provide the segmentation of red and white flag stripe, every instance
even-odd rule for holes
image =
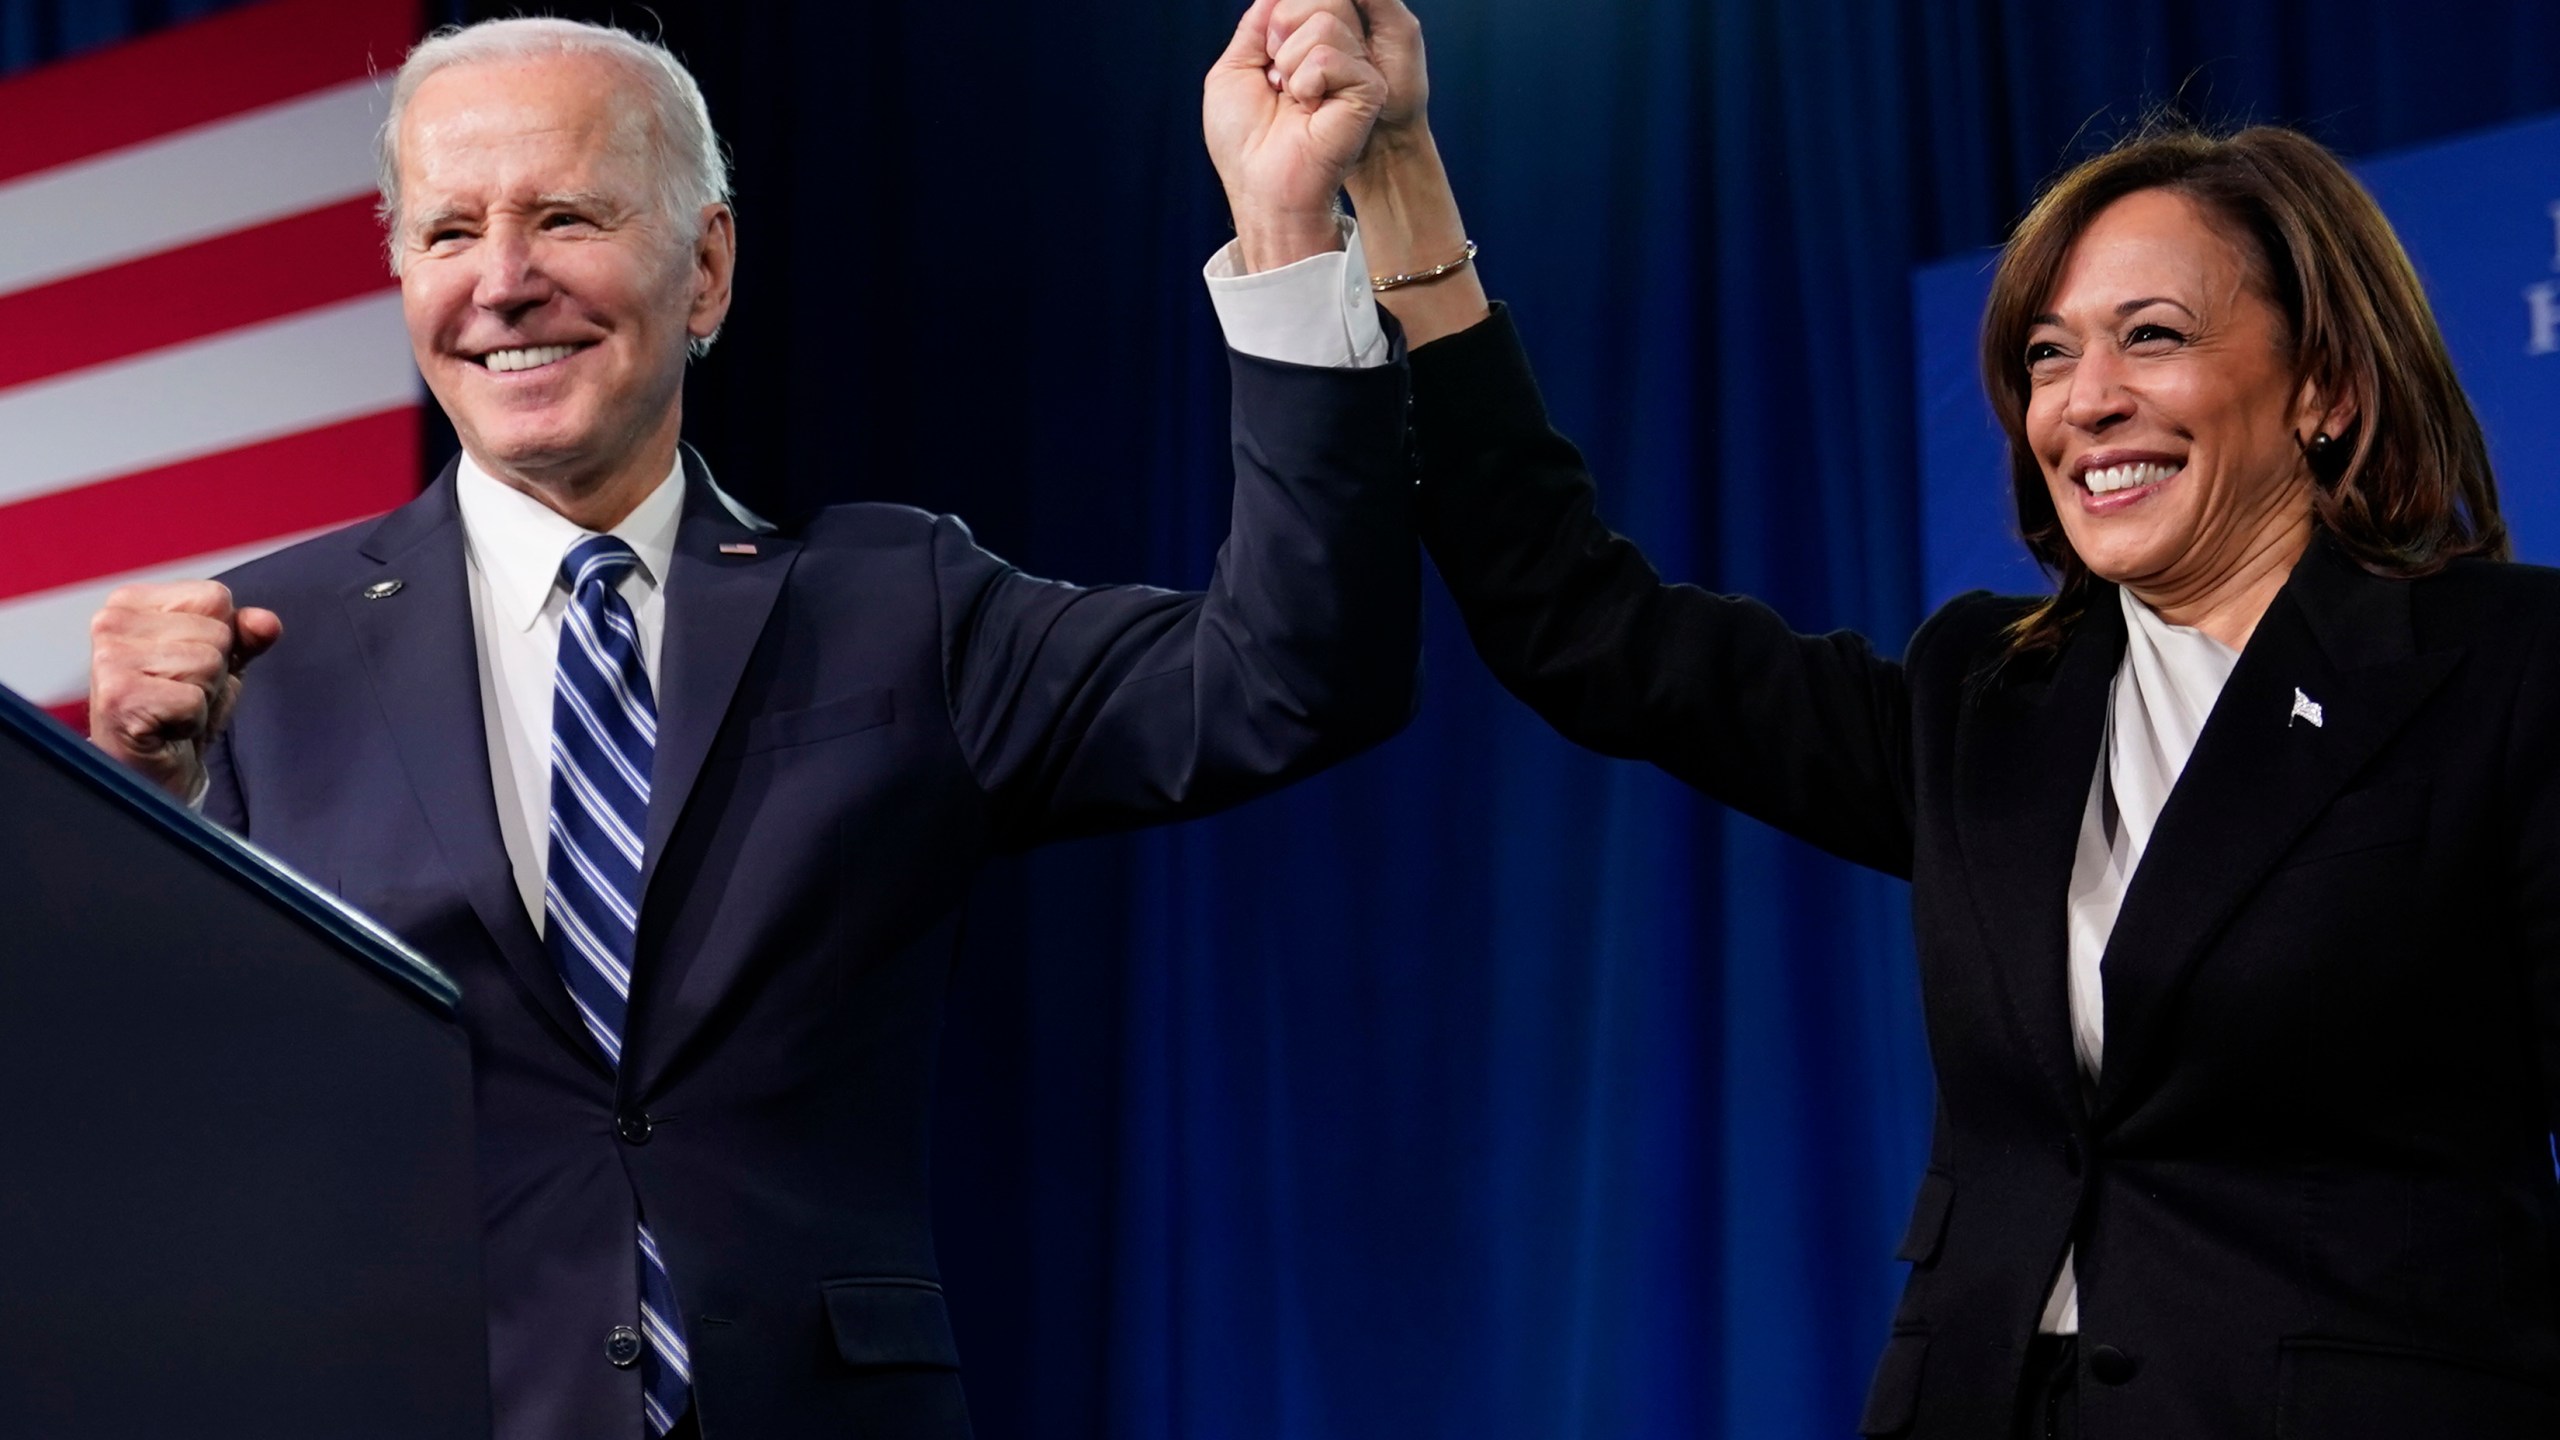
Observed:
[[[0,682],[74,719],[86,692],[86,621],[107,592],[130,580],[205,576],[305,536],[391,508],[416,491],[421,394],[372,214],[373,142],[391,71],[419,30],[416,0],[270,0],[0,82],[0,349]]]

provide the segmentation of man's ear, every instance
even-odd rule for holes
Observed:
[[[730,308],[736,259],[736,234],[734,216],[729,206],[717,203],[703,208],[700,238],[695,242],[691,258],[692,299],[688,319],[688,332],[697,339],[708,339],[719,331]]]

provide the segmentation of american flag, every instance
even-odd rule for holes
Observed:
[[[127,581],[206,576],[294,540],[399,505],[417,489],[422,393],[373,217],[373,141],[394,67],[419,30],[416,0],[269,0],[0,81],[0,682],[84,727],[88,619],[108,591]]]

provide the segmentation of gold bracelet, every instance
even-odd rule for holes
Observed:
[[[1456,259],[1422,271],[1390,276],[1372,276],[1372,290],[1381,293],[1411,285],[1428,283],[1442,278],[1470,264],[1478,255],[1478,244],[1468,239],[1461,255]]]

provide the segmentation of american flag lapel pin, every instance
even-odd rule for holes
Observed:
[[[2313,728],[2324,728],[2324,706],[2309,697],[2304,691],[2297,687],[2293,693],[2293,704],[2288,720],[2288,729],[2297,721],[2307,721]]]
[[[756,544],[749,542],[725,542],[718,545],[719,553],[726,555],[753,556],[759,553]]]

